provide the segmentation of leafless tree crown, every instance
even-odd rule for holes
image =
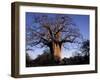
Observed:
[[[32,26],[28,27],[27,27],[26,31],[27,29],[26,38],[26,43],[29,45],[34,46],[38,46],[38,44],[41,48],[42,47],[50,45],[48,44],[52,42],[57,42],[62,44],[67,43],[71,43],[75,42],[80,35],[80,31],[79,30],[74,23],[72,19],[72,18],[67,15],[60,14],[58,15],[55,14],[54,16],[46,15],[47,14],[43,15],[35,15],[34,17]]]

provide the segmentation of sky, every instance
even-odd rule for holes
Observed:
[[[89,15],[83,15],[69,14],[65,14],[63,15],[67,15],[71,17],[73,21],[78,27],[81,33],[82,34],[84,39],[89,39]],[[55,14],[45,13],[40,13],[26,12],[26,27],[29,27],[33,25],[34,17],[35,15],[39,15],[44,14],[51,16],[55,16]],[[43,53],[43,50],[46,48],[35,48],[37,47],[34,48],[33,47],[34,51],[30,51],[26,52],[30,54],[28,55],[33,59],[35,59],[38,55]],[[64,49],[63,47],[61,54],[62,54],[62,58],[65,57],[69,57],[73,55],[73,51],[74,52],[77,50],[73,48],[69,50],[68,49]]]

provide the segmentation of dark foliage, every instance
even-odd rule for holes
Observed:
[[[72,57],[68,58],[66,58],[66,57],[62,59],[61,60],[59,63],[53,61],[51,55],[52,54],[47,53],[43,53],[45,54],[39,55],[38,56],[36,59],[32,60],[30,60],[26,61],[26,67],[30,67],[41,66],[51,66],[64,65],[74,65],[85,64],[89,64],[89,56],[87,55],[81,56],[83,55],[78,54]]]
[[[52,55],[49,49],[44,50],[44,53],[40,55],[37,56],[39,57],[35,58],[37,59],[31,60],[28,54],[26,54],[26,67],[30,67],[41,66],[50,66],[65,65],[76,65],[85,64],[89,64],[90,60],[89,62],[89,51],[90,49],[89,44],[89,40],[85,40],[85,42],[84,40],[80,48],[81,53],[75,52],[75,56],[74,54],[73,56],[68,58],[64,57],[64,58],[59,61],[61,62],[56,62],[52,59]]]
[[[90,44],[90,41],[89,40],[85,40],[85,42],[84,40],[80,49],[83,54],[85,55],[89,55],[90,46],[89,48]]]
[[[85,64],[89,64],[89,56],[84,55],[86,56],[76,55],[78,56],[74,56],[69,58],[64,58],[62,59],[62,63],[60,64],[67,65],[74,65]]]

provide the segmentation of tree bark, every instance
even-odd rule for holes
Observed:
[[[61,58],[61,44],[56,42],[52,42],[49,47],[50,47],[50,51],[52,56],[52,61],[58,63],[60,62]]]
[[[61,60],[61,47],[60,43],[57,43],[53,42],[53,48],[54,54],[53,52],[54,58],[54,60],[58,62]]]
[[[55,36],[55,40],[50,43],[49,45],[52,57],[52,60],[57,63],[59,63],[61,59],[61,43],[59,42],[60,38],[60,34],[61,35],[59,31]]]

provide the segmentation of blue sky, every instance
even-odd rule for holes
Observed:
[[[89,39],[89,15],[83,15],[69,14],[63,14],[66,15],[70,16],[73,20],[73,21],[78,27],[80,31],[83,36],[84,39]],[[33,25],[34,20],[34,16],[37,15],[45,14],[50,16],[54,16],[54,14],[51,14],[47,13],[49,14],[45,13],[38,13],[26,12],[26,27],[29,27]],[[37,55],[42,54],[44,49],[45,48],[41,48],[41,49],[35,47],[34,51],[28,51],[28,52],[31,57],[32,59],[33,57],[33,59],[37,57]],[[63,49],[62,50],[62,57],[68,57],[72,56],[74,51],[76,50],[74,49],[69,49],[71,50]]]

